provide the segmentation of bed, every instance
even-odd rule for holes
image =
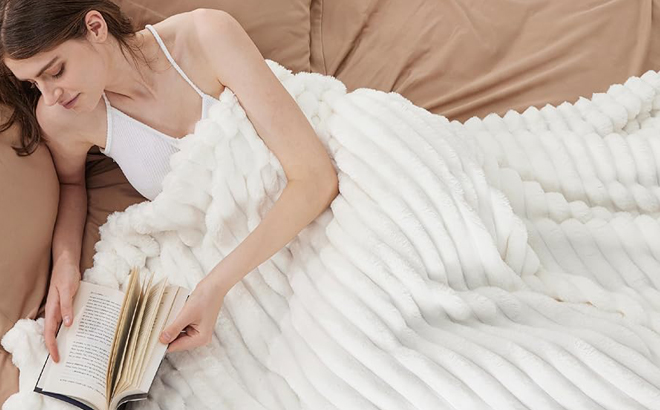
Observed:
[[[633,3],[624,0],[607,2],[537,1],[522,3],[507,1],[456,1],[452,2],[402,1],[297,0],[270,2],[266,8],[258,2],[212,1],[169,2],[148,0],[119,2],[140,28],[170,15],[199,7],[219,8],[228,11],[242,23],[265,57],[281,63],[295,72],[315,72],[334,76],[351,89],[366,87],[384,91],[396,91],[417,105],[453,120],[465,121],[474,116],[483,117],[490,113],[503,115],[511,109],[520,110],[533,106],[555,105],[606,90],[608,86],[660,66],[657,43],[659,26],[652,18],[658,2],[644,1]],[[40,197],[26,195],[26,189],[16,190],[2,208],[3,213],[13,217],[2,219],[2,232],[16,232],[2,240],[2,273],[29,279],[35,286],[12,294],[20,301],[3,308],[3,334],[19,317],[36,317],[45,292],[49,242],[55,215],[57,186],[46,152],[28,160],[37,162],[51,176],[47,179],[27,175],[23,186],[32,186],[37,179],[45,186],[37,191]],[[87,160],[88,212],[81,261],[81,270],[92,267],[99,228],[111,213],[144,200],[129,184],[113,161],[92,148]],[[16,384],[3,382],[17,377],[3,350],[2,394],[5,398],[16,389]],[[15,215],[32,222],[38,231],[19,230],[10,224],[18,220]],[[29,210],[23,204],[46,204],[49,211]],[[2,186],[18,186],[15,179],[7,179]],[[25,263],[27,259],[40,261],[36,267]],[[24,162],[11,166],[34,168]],[[33,220],[37,211],[45,220]]]

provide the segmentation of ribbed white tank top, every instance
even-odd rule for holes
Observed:
[[[110,105],[107,95],[102,93],[107,112],[107,134],[105,148],[99,151],[112,158],[119,166],[132,186],[147,199],[152,200],[161,192],[164,177],[171,170],[169,162],[170,156],[178,150],[179,138],[175,138],[165,134],[139,121]],[[218,99],[202,92],[188,77],[174,60],[154,27],[148,24],[144,27],[150,30],[171,64],[202,98],[202,119],[207,118],[209,109]]]

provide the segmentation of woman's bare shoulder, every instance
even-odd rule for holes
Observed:
[[[36,115],[39,125],[48,139],[57,144],[65,144],[71,147],[78,146],[80,150],[88,149],[93,145],[99,145],[103,146],[105,142],[105,121],[107,121],[104,107],[99,105],[92,111],[78,113],[72,110],[67,109],[58,104],[49,106],[44,103],[42,98],[40,98],[36,108]]]
[[[200,24],[199,14],[228,15],[228,13],[220,10],[202,8],[171,16],[153,26],[161,37],[173,57],[186,73],[202,90],[211,95],[217,95],[224,87],[218,82],[213,69],[209,66],[204,54],[202,42],[209,41],[217,41],[217,39],[205,39],[200,37],[197,25]]]
[[[165,43],[168,48],[173,47],[177,52],[190,51],[191,54],[198,49],[201,41],[212,41],[213,39],[201,39],[196,26],[203,20],[199,18],[199,14],[206,14],[227,13],[220,10],[208,9],[194,9],[196,10],[173,15],[153,25],[156,30]]]
[[[234,19],[228,12],[219,9],[205,8],[198,8],[193,10],[173,15],[166,18],[158,23],[152,25],[157,28],[161,27],[174,30],[181,34],[195,34],[197,26],[200,24],[205,24],[205,20],[208,21],[208,17],[219,19]]]
[[[98,108],[89,112],[79,113],[66,109],[59,104],[46,105],[41,97],[37,105],[36,114],[39,125],[43,131],[46,144],[51,154],[60,183],[83,185],[85,180],[85,166],[87,154],[92,145],[105,144],[105,137],[106,133],[100,130],[101,126],[105,131],[105,124],[100,124]]]

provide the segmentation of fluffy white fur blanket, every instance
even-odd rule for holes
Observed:
[[[339,174],[340,193],[328,209],[275,256],[250,273],[227,294],[210,346],[166,356],[147,399],[134,407],[150,409],[562,409],[660,409],[660,114],[660,74],[652,71],[575,103],[471,119],[462,125],[415,106],[399,94],[360,89],[347,93],[344,85],[332,77],[306,73],[294,75],[276,62],[266,61],[308,117],[331,156]],[[199,121],[194,133],[181,140],[181,151],[171,157],[172,172],[167,176],[162,193],[152,202],[143,202],[111,216],[101,230],[94,266],[84,274],[86,280],[114,287],[122,287],[132,264],[168,276],[171,281],[191,288],[259,223],[287,183],[282,168],[255,131],[232,91],[226,89],[206,120]],[[41,321],[20,321],[1,341],[21,371],[20,392],[10,398],[3,409],[68,408],[65,404],[31,392],[45,356]]]

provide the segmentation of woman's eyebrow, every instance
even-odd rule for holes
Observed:
[[[35,77],[36,78],[38,78],[48,69],[59,59],[59,56],[56,56],[48,62],[39,72]],[[18,78],[19,81],[27,81],[25,80]]]

